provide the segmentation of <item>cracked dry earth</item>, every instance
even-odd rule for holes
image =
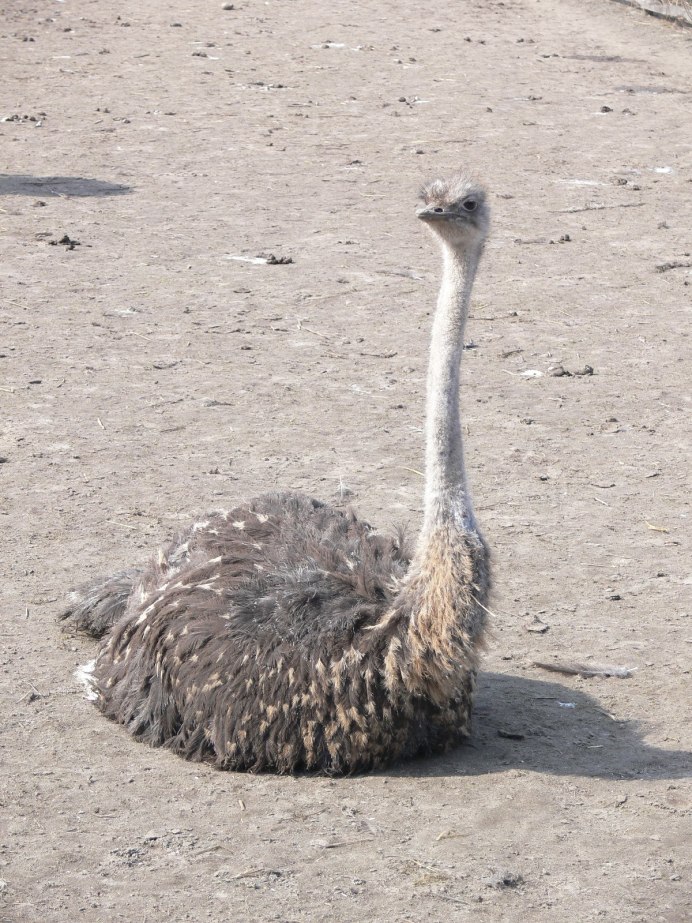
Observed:
[[[0,919],[5,923],[87,921],[515,921],[681,921],[691,919],[690,651],[688,571],[689,333],[692,34],[608,0],[265,2],[208,3],[71,0],[42,5],[10,0],[3,5],[0,116],[1,429],[3,620],[0,746]],[[279,485],[350,503],[379,527],[420,523],[422,415],[428,332],[438,276],[438,255],[412,215],[417,184],[462,165],[475,169],[493,190],[494,229],[476,289],[462,376],[469,470],[479,517],[494,554],[493,634],[484,661],[471,744],[445,756],[348,779],[227,775],[135,743],[88,704],[71,674],[94,653],[87,639],[62,635],[55,619],[72,584],[140,561],[191,517]],[[588,678],[545,671],[535,662],[625,666],[632,675]]]

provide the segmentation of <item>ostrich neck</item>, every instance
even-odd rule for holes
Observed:
[[[426,478],[423,534],[424,538],[438,527],[444,525],[466,529],[473,526],[473,512],[466,481],[459,404],[460,363],[463,351],[463,339],[471,292],[481,249],[471,252],[459,252],[445,246],[443,250],[444,269],[432,330],[427,388],[426,435]]]
[[[410,568],[392,610],[380,625],[393,634],[383,668],[386,686],[392,696],[414,691],[445,707],[452,701],[466,701],[477,663],[476,643],[483,630],[484,610],[483,603],[488,587],[487,557],[483,541],[477,529],[466,484],[459,405],[459,380],[464,331],[474,277],[481,251],[480,247],[470,254],[444,248],[444,272],[432,330],[429,365],[426,426],[426,474],[424,523]]]

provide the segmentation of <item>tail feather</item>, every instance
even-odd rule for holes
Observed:
[[[68,607],[58,617],[72,628],[98,638],[106,634],[125,612],[134,587],[141,572],[136,569],[91,582],[76,589],[70,594]]]

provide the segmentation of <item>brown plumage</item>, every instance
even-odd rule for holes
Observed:
[[[189,759],[207,760],[224,769],[287,772],[303,769],[342,773],[371,769],[399,758],[440,751],[461,741],[468,733],[479,646],[483,631],[489,580],[487,551],[476,525],[465,481],[458,409],[458,371],[471,286],[488,227],[484,191],[463,176],[430,185],[418,214],[438,234],[445,258],[445,273],[434,324],[428,391],[425,521],[414,554],[409,554],[402,539],[382,537],[350,512],[341,512],[300,494],[269,494],[198,523],[166,547],[148,567],[91,584],[75,593],[63,619],[102,639],[90,683],[99,708],[142,741],[169,748]]]

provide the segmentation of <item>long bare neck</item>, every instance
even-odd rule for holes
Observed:
[[[459,382],[464,333],[473,282],[481,252],[479,248],[472,252],[460,252],[444,245],[443,252],[443,276],[432,329],[427,389],[426,440],[426,477],[423,540],[440,525],[451,525],[466,530],[474,525],[473,512],[466,479],[459,405]]]
[[[475,522],[465,475],[459,403],[459,380],[464,331],[473,283],[481,249],[465,254],[444,247],[444,273],[433,324],[429,366],[426,431],[426,477],[424,523],[408,574],[391,612],[380,626],[393,634],[384,664],[385,681],[392,696],[402,690],[415,691],[438,703],[467,700],[477,664],[477,641],[482,634],[489,581],[487,552]]]

